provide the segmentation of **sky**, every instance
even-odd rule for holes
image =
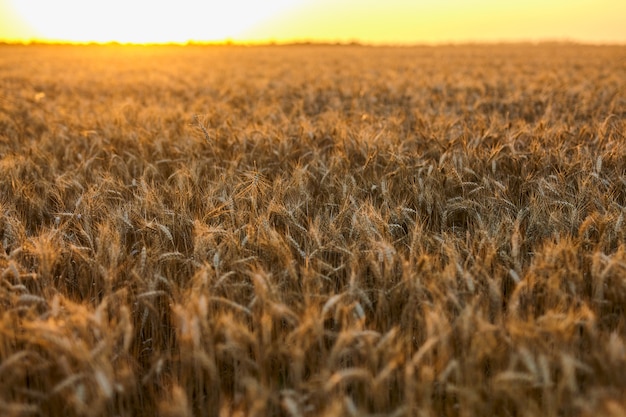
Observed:
[[[571,41],[590,43],[626,43],[626,0],[412,0],[179,0],[173,1],[137,0],[0,0],[0,41],[21,42],[36,41],[162,43],[196,41],[218,42],[228,40],[247,43],[312,41],[317,42],[359,42],[369,44],[424,44],[480,42]]]

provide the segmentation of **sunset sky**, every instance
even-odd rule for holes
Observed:
[[[445,43],[512,41],[578,41],[590,43],[626,43],[626,0],[527,0],[523,1],[469,0],[271,0],[260,1],[240,0],[184,0],[161,2],[142,0],[0,0],[0,40],[24,42],[32,40],[44,41],[161,43],[194,41],[222,41],[228,39],[238,42],[289,42],[298,41],[347,42],[354,41],[377,44]]]

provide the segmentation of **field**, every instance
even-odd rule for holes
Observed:
[[[5,416],[490,416],[624,416],[626,405],[626,47],[561,44],[391,48],[315,45],[250,47],[12,46],[0,46],[0,411]]]

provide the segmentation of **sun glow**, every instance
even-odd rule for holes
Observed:
[[[267,20],[245,32],[246,37],[257,39],[352,41],[377,44],[382,43],[400,44],[421,43],[525,41],[550,41],[613,42],[626,43],[626,27],[623,23],[623,18],[626,14],[626,2],[621,0],[529,0],[514,2],[495,0],[385,0],[309,0],[292,13]]]
[[[237,42],[290,42],[307,41],[320,42],[353,41],[376,44],[525,41],[560,40],[599,43],[626,43],[626,26],[622,22],[626,12],[626,2],[622,0],[529,0],[522,2],[503,2],[499,0],[265,0],[182,0],[162,2],[143,0],[0,0],[0,40],[84,42],[161,43],[183,43],[188,41],[215,42],[230,40]]]
[[[182,43],[190,40],[209,41],[221,41],[231,38],[237,37],[239,33],[262,21],[294,6],[297,2],[286,0],[274,0],[261,2],[246,0],[211,1],[201,2],[194,0],[184,0],[165,2],[117,0],[99,1],[71,0],[58,0],[53,2],[46,0],[20,0],[13,2],[12,6],[17,14],[36,32],[35,38],[51,41],[92,42],[167,43]]]

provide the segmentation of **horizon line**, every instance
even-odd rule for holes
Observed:
[[[20,40],[6,40],[0,39],[0,45],[5,46],[123,46],[216,46],[220,47],[235,46],[245,47],[266,46],[350,46],[373,47],[426,47],[449,46],[483,46],[530,45],[534,46],[547,45],[612,46],[626,46],[626,41],[595,42],[572,39],[559,39],[525,40],[521,39],[517,40],[475,40],[428,42],[371,42],[356,40],[310,40],[306,39],[298,40],[270,40],[254,41],[236,40],[227,38],[219,41],[207,41],[195,40],[164,42],[81,41],[49,40],[34,39]]]

